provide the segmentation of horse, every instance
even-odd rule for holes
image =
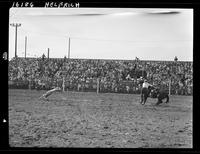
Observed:
[[[166,102],[164,103],[168,103],[169,101],[169,97],[168,93],[164,90],[161,90],[152,86],[147,87],[149,88],[142,88],[141,93],[141,102],[139,102],[143,105],[145,104],[148,97],[153,98],[157,98],[158,100],[156,104],[157,105],[161,104],[163,99],[166,99]]]
[[[156,104],[157,105],[161,104],[162,102],[163,104],[162,100],[165,99],[166,99],[165,103],[168,103],[169,101],[169,95],[167,91],[165,90],[161,90],[154,88],[156,89],[152,89],[150,93],[150,97],[153,98],[158,98],[158,100]]]

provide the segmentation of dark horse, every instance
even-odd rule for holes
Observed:
[[[162,103],[162,100],[166,98],[166,102],[164,103],[168,103],[169,101],[169,96],[167,92],[163,90],[160,90],[152,86],[149,86],[149,88],[142,88],[141,95],[141,102],[139,102],[143,105],[145,104],[148,97],[155,98],[159,99],[158,100],[156,104],[157,105],[158,105]]]

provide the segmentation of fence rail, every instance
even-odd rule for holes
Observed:
[[[192,67],[194,63],[190,62],[158,61],[154,61],[116,60],[112,60],[78,59],[45,59],[47,60],[32,58],[17,58],[9,61],[9,70],[8,74],[9,78],[9,88],[49,89],[55,86],[62,87],[63,91],[67,90],[80,91],[87,91],[106,92],[129,93],[139,93],[140,89],[137,83],[128,81],[126,81],[130,75],[135,81],[139,76],[141,77],[140,73],[136,73],[136,70],[144,70],[148,73],[145,78],[147,78],[149,83],[157,85],[161,85],[168,90],[169,90],[169,94],[193,95],[193,76],[192,78],[193,71]],[[44,85],[39,85],[38,81],[44,82]],[[98,82],[97,78],[101,78]],[[62,72],[61,74],[57,72]],[[135,75],[133,72],[134,69]]]
[[[97,83],[98,82],[79,82],[73,83],[69,81],[66,81],[64,87],[66,88],[63,90],[68,91],[80,91],[85,92],[92,91],[96,92],[98,87],[99,87],[98,92],[101,93],[107,93],[105,92],[114,93],[140,94],[140,88],[138,85],[131,81],[122,81],[115,85],[107,83],[99,82],[99,86]],[[33,89],[40,90],[47,90],[51,89],[51,85],[50,87],[48,84],[44,86],[40,85],[33,81],[32,82],[28,81],[8,81],[9,89],[30,89],[35,90]],[[192,87],[188,88],[184,87],[178,88],[177,87],[172,85],[171,88],[171,95],[193,95],[193,92]],[[57,86],[63,87],[63,82],[61,81],[59,82],[57,82]],[[168,90],[168,88],[169,87],[165,86],[165,89]]]

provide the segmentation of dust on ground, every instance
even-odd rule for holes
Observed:
[[[156,99],[148,98],[147,102],[144,106],[139,103],[140,99],[140,95],[111,93],[107,94],[97,94],[93,92],[73,92],[57,93],[50,96],[49,101],[44,101],[37,99],[46,91],[26,90],[9,90],[9,145],[12,147],[59,147],[114,148],[192,148],[192,96],[171,96],[168,104],[164,103],[155,107]]]

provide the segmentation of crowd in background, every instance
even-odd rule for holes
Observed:
[[[85,59],[69,59],[65,58],[59,59],[49,59],[42,57],[44,58],[14,58],[9,61],[9,85],[17,87],[25,87],[29,86],[29,88],[33,89],[42,84],[46,89],[50,89],[53,86],[62,86],[63,82],[63,79],[65,79],[65,88],[71,90],[85,91],[90,90],[96,90],[97,86],[97,78],[99,79],[100,87],[100,92],[109,92],[132,93],[139,93],[140,89],[139,85],[136,77],[128,78],[127,77],[129,74],[130,70],[134,70],[136,69],[145,71],[148,75],[146,77],[149,83],[167,88],[168,89],[170,82],[171,88],[171,94],[191,95],[193,87],[193,62],[169,61],[151,61],[129,60],[107,60]]]

